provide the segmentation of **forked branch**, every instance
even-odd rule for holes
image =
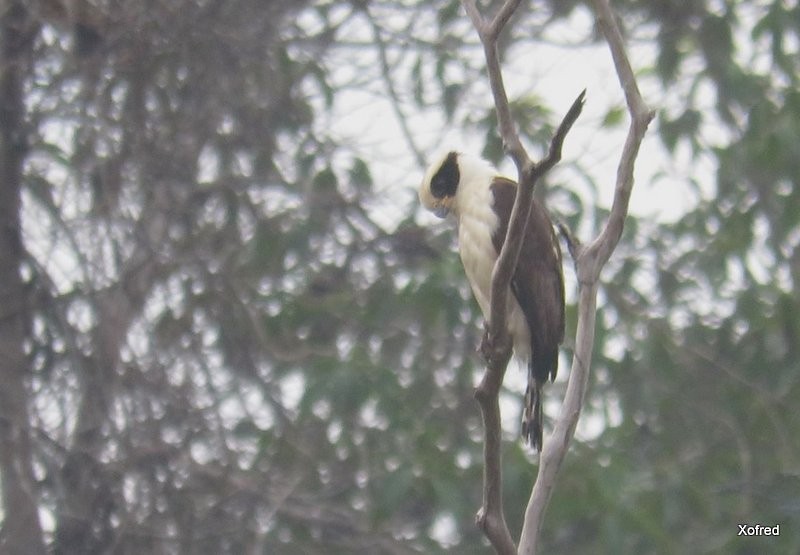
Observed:
[[[506,300],[512,275],[517,263],[537,181],[560,160],[563,140],[582,110],[585,90],[575,101],[552,139],[548,155],[540,163],[533,163],[521,143],[512,118],[500,67],[497,39],[522,0],[507,0],[492,20],[487,22],[473,0],[461,0],[480,37],[486,58],[487,70],[498,118],[499,128],[506,152],[514,161],[518,171],[519,185],[506,237],[492,275],[490,319],[482,347],[487,369],[476,391],[484,422],[484,476],[483,503],[476,520],[498,553],[511,555],[518,552],[504,518],[502,498],[501,431],[498,396],[511,352],[511,344],[506,325]],[[564,401],[552,435],[544,443],[537,477],[527,509],[518,553],[535,553],[546,507],[555,486],[555,481],[576,428],[587,386],[593,347],[597,290],[600,271],[618,243],[626,216],[633,182],[633,167],[642,139],[653,114],[643,102],[608,0],[591,0],[598,23],[609,45],[631,117],[630,130],[621,156],[611,213],[601,233],[586,247],[581,246],[566,228],[562,228],[575,264],[579,285],[578,316],[576,346]]]
[[[585,91],[578,96],[553,137],[547,157],[540,162],[526,166],[517,191],[504,244],[494,268],[491,287],[490,321],[482,346],[482,351],[488,367],[474,394],[480,405],[484,424],[484,487],[483,504],[478,514],[476,521],[499,553],[516,553],[516,548],[508,530],[504,517],[502,500],[501,429],[499,406],[499,392],[511,353],[511,344],[506,325],[507,313],[506,300],[511,280],[520,254],[522,242],[531,207],[535,185],[560,159],[563,140],[582,110]]]
[[[497,47],[497,38],[519,4],[520,0],[508,0],[490,23],[486,22],[473,1],[464,0],[463,3],[479,34],[485,51],[489,79],[494,98],[504,146],[516,164],[519,177],[515,201],[504,243],[493,271],[491,290],[490,316],[485,337],[481,348],[488,367],[474,394],[480,405],[484,426],[484,475],[483,504],[475,520],[499,554],[516,554],[516,546],[510,534],[504,517],[502,497],[502,466],[501,461],[502,439],[499,405],[499,393],[511,352],[511,342],[507,332],[507,296],[520,251],[533,200],[533,192],[537,182],[560,160],[564,139],[582,110],[585,91],[578,96],[554,135],[547,156],[538,163],[532,162],[520,141],[512,120],[501,72]]]
[[[627,138],[620,159],[611,213],[601,233],[585,248],[578,247],[574,239],[570,241],[570,251],[573,256],[579,283],[578,318],[575,348],[567,390],[553,433],[549,436],[541,453],[537,477],[527,509],[518,553],[528,555],[534,555],[537,550],[545,511],[554,488],[556,479],[578,422],[587,387],[594,340],[597,289],[600,272],[618,243],[628,211],[628,205],[634,181],[633,176],[634,163],[648,125],[654,114],[643,101],[625,50],[624,42],[608,0],[591,0],[598,24],[609,46],[619,80],[624,93],[631,120]]]

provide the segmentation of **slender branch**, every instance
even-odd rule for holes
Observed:
[[[496,43],[498,37],[500,33],[521,3],[521,0],[507,0],[498,12],[491,24],[490,24],[486,30],[486,41]]]
[[[518,260],[532,204],[535,185],[561,158],[562,145],[567,133],[581,112],[584,103],[585,89],[575,100],[553,136],[547,156],[538,163],[528,163],[522,171],[517,190],[504,243],[495,265],[492,278],[490,316],[490,337],[497,337],[506,330],[507,304],[506,300],[512,276]]]
[[[462,0],[462,6],[464,7],[467,14],[470,18],[481,39],[483,39],[486,25],[485,20],[479,11],[474,0]]]
[[[575,349],[565,397],[552,434],[547,437],[541,453],[536,481],[525,514],[525,518],[518,551],[520,555],[534,555],[537,551],[544,515],[555,486],[557,476],[567,452],[576,427],[587,388],[590,371],[590,362],[594,339],[597,283],[579,284],[578,323]]]
[[[519,186],[505,242],[493,272],[489,322],[481,349],[488,366],[475,392],[481,411],[484,427],[484,464],[482,505],[476,516],[476,522],[499,555],[514,555],[517,550],[505,520],[502,495],[502,434],[499,404],[499,392],[511,354],[511,341],[506,324],[506,298],[511,278],[521,247],[521,240],[528,218],[533,190],[533,182],[530,187]],[[477,30],[484,49],[489,77],[504,146],[514,159],[521,181],[526,168],[533,166],[520,141],[512,120],[501,72],[497,47],[497,37],[520,2],[516,0],[507,0],[489,27],[472,0],[462,0],[462,4]],[[525,196],[529,197],[527,203],[522,202]]]
[[[496,109],[501,136],[505,150],[513,160],[517,168],[521,183],[524,168],[532,163],[521,143],[513,121],[502,76],[497,45],[497,40],[504,26],[522,0],[507,0],[499,11],[497,17],[488,25],[476,6],[474,0],[461,0],[478,33],[484,49],[488,75]]]
[[[484,450],[483,495],[482,505],[476,516],[476,523],[489,540],[497,553],[503,555],[512,555],[516,553],[516,546],[512,538],[504,516],[502,494],[502,462],[501,458],[502,446],[501,416],[499,406],[499,391],[511,353],[510,339],[505,346],[504,357],[491,359],[487,364],[487,368],[482,380],[474,393],[480,407],[484,426]]]
[[[582,249],[582,245],[578,239],[573,235],[566,223],[562,221],[558,221],[556,225],[567,245],[571,258],[574,260],[578,258]]]
[[[586,90],[584,89],[579,95],[573,103],[556,130],[551,142],[547,157],[533,167],[534,179],[542,176],[561,160],[561,154],[564,140],[567,134],[581,113],[585,100]]]
[[[500,68],[497,39],[519,5],[520,0],[507,0],[490,23],[486,22],[473,0],[461,0],[477,31],[484,48],[489,78],[504,147],[515,163],[519,174],[519,184],[506,238],[493,272],[490,317],[482,348],[488,368],[476,391],[476,397],[481,407],[484,423],[484,500],[476,520],[498,553],[515,553],[515,548],[503,516],[500,417],[497,397],[510,355],[510,341],[506,327],[506,302],[510,280],[517,263],[536,183],[560,159],[562,141],[582,109],[584,92],[578,97],[553,138],[548,156],[538,164],[532,163],[521,143],[512,119]],[[562,232],[568,239],[568,246],[575,262],[579,285],[577,337],[570,376],[563,404],[553,432],[546,442],[540,458],[539,470],[527,509],[518,553],[535,554],[546,508],[555,486],[555,482],[577,425],[587,386],[594,341],[597,290],[600,271],[611,255],[621,236],[633,184],[633,168],[643,136],[653,115],[642,99],[624,47],[624,43],[608,0],[591,0],[598,23],[608,43],[631,116],[631,123],[620,161],[611,213],[601,233],[587,248],[582,247],[562,225]]]
[[[616,21],[616,17],[610,5],[608,0],[591,0],[598,24],[609,46],[619,80],[624,92],[628,109],[644,118],[649,114],[648,120],[652,118],[652,113],[647,107],[640,93],[636,79],[625,50],[624,40]]]
[[[595,280],[617,245],[622,233],[633,183],[633,170],[641,142],[649,124],[655,113],[647,107],[640,93],[636,79],[626,53],[623,38],[608,0],[591,0],[598,24],[609,46],[619,80],[625,96],[631,120],[629,130],[618,167],[614,197],[609,218],[599,236],[589,247],[589,254],[594,262],[589,269]]]
[[[364,12],[372,28],[374,41],[378,48],[378,52],[380,61],[381,74],[385,84],[387,92],[392,102],[391,103],[396,118],[407,144],[412,152],[417,163],[421,167],[425,167],[425,157],[413,138],[413,134],[410,129],[407,118],[401,107],[401,101],[395,87],[391,74],[391,68],[392,64],[389,63],[386,45],[382,35],[381,30],[369,11],[366,2],[361,8]]]
[[[598,23],[609,45],[631,118],[630,127],[620,160],[611,212],[604,228],[595,240],[586,249],[572,240],[567,242],[575,262],[579,285],[578,316],[576,343],[567,390],[553,433],[546,441],[541,455],[537,477],[526,512],[518,554],[534,555],[537,549],[545,511],[555,486],[555,482],[577,425],[588,382],[594,339],[597,288],[600,272],[615,248],[621,236],[633,184],[633,168],[645,131],[654,114],[646,106],[639,92],[636,80],[625,52],[624,43],[608,0],[591,0]]]
[[[510,555],[516,553],[516,547],[508,529],[503,512],[502,489],[502,464],[501,459],[502,437],[499,404],[499,392],[511,354],[511,340],[507,331],[507,297],[512,276],[518,260],[532,204],[535,185],[560,159],[564,139],[582,110],[585,91],[576,99],[553,137],[547,157],[539,163],[533,163],[521,143],[512,119],[501,71],[496,39],[519,5],[521,0],[507,0],[492,22],[488,25],[472,0],[463,0],[463,5],[479,34],[487,61],[487,70],[497,112],[501,136],[506,152],[514,159],[519,175],[519,183],[504,243],[493,270],[490,299],[490,312],[488,326],[481,349],[487,364],[486,371],[474,394],[480,406],[484,425],[484,449],[483,504],[476,517],[476,522],[498,553]]]

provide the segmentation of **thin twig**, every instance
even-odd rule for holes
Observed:
[[[420,149],[417,145],[408,123],[408,119],[401,108],[401,101],[394,85],[391,74],[391,64],[389,63],[387,49],[380,28],[373,18],[371,13],[369,12],[368,5],[364,4],[362,8],[372,28],[373,34],[373,38],[378,48],[381,72],[387,91],[391,100],[391,105],[398,123],[408,146],[412,152],[417,163],[421,167],[425,167],[425,157]]]
[[[499,11],[497,17],[488,25],[476,6],[474,0],[461,0],[478,33],[484,49],[488,75],[498,118],[498,123],[505,150],[514,161],[521,181],[524,168],[531,163],[529,156],[521,143],[513,121],[501,71],[497,44],[497,40],[503,28],[522,0],[507,0]]]
[[[566,223],[559,220],[556,224],[557,228],[567,244],[568,250],[572,259],[576,260],[579,256],[582,246],[578,238],[574,236]]]
[[[507,309],[506,299],[513,274],[517,264],[532,204],[535,185],[561,158],[562,145],[567,133],[581,112],[585,96],[585,89],[576,99],[553,136],[547,156],[538,163],[529,162],[522,170],[503,246],[496,262],[492,278],[490,311],[490,338],[498,337],[506,329]]]
[[[640,93],[635,76],[625,51],[624,40],[616,22],[616,18],[608,0],[591,0],[598,24],[609,46],[620,84],[623,90],[631,120],[629,129],[618,167],[614,197],[611,212],[604,228],[588,250],[593,263],[589,269],[595,280],[615,248],[621,236],[626,216],[633,183],[633,171],[639,148],[650,121],[654,116],[654,112],[647,107]]]

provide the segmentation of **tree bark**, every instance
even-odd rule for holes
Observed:
[[[519,184],[505,242],[494,268],[491,297],[491,315],[482,350],[487,361],[487,371],[476,393],[484,417],[485,437],[484,502],[476,520],[498,554],[536,554],[545,511],[555,486],[556,479],[575,431],[587,388],[593,347],[597,292],[600,273],[620,239],[633,183],[633,167],[641,141],[653,115],[642,99],[608,0],[592,0],[597,21],[609,45],[631,117],[631,127],[621,156],[612,210],[601,234],[587,247],[580,246],[565,228],[570,253],[574,259],[579,285],[578,319],[576,345],[566,395],[553,433],[549,436],[540,454],[538,473],[525,515],[519,546],[515,546],[505,521],[502,502],[502,467],[500,459],[500,428],[497,398],[510,354],[510,347],[506,332],[506,296],[511,275],[516,264],[534,188],[538,179],[560,160],[562,141],[582,109],[585,90],[576,100],[554,136],[547,157],[537,164],[531,161],[518,136],[503,83],[497,45],[499,35],[519,5],[520,0],[506,0],[492,20],[488,22],[481,14],[474,0],[462,0],[462,4],[478,33],[484,48],[488,74],[498,118],[498,125],[506,152],[514,161],[519,173]]]
[[[24,62],[36,33],[35,26],[21,2],[11,2],[0,18],[2,58],[0,62],[0,476],[2,480],[2,498],[4,518],[0,535],[0,551],[12,555],[45,554],[45,548],[38,512],[35,480],[33,472],[30,423],[28,417],[28,390],[25,380],[29,370],[24,348],[30,320],[25,295],[26,288],[20,273],[25,251],[21,240],[21,195],[22,173],[27,147],[22,86]]]
[[[579,419],[587,388],[594,343],[597,294],[601,271],[618,244],[628,212],[628,205],[634,181],[633,174],[634,164],[648,125],[655,113],[647,107],[640,94],[634,73],[628,60],[622,35],[616,23],[616,18],[608,0],[592,0],[596,21],[609,46],[620,83],[624,93],[631,121],[627,138],[620,157],[612,209],[601,233],[585,248],[569,238],[569,249],[574,261],[579,285],[578,316],[576,343],[567,390],[552,434],[548,437],[540,457],[537,478],[527,507],[518,551],[520,555],[536,555],[539,544],[544,515]]]

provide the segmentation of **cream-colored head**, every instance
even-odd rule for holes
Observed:
[[[419,189],[419,196],[421,204],[427,209],[442,218],[453,212],[457,217],[459,213],[459,198],[463,196],[465,189],[470,189],[476,187],[484,187],[488,189],[497,172],[490,164],[480,158],[474,157],[455,151],[448,151],[438,156],[427,170]]]

